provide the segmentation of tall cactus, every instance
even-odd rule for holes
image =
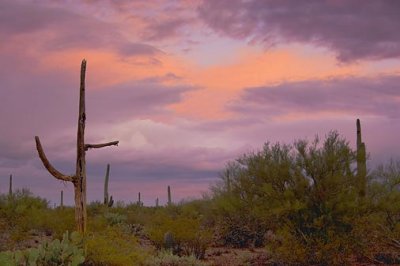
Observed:
[[[137,204],[138,206],[142,206],[143,204],[141,200],[141,194],[142,193],[138,192],[138,199]]]
[[[113,204],[112,196],[109,197],[108,188],[109,177],[110,169],[110,164],[107,164],[105,179],[104,186],[104,205],[111,207]]]
[[[159,206],[159,199],[157,196],[155,203],[155,207],[158,208]]]
[[[9,196],[11,197],[13,193],[12,186],[12,174],[10,174],[9,181]]]
[[[167,189],[168,191],[168,205],[171,205],[172,203],[171,194],[171,190],[169,185]]]
[[[60,207],[63,208],[64,207],[63,198],[63,190],[61,190],[60,201]]]
[[[356,122],[357,132],[357,149],[356,153],[357,169],[357,176],[360,187],[360,188],[359,192],[360,196],[364,197],[366,193],[366,177],[367,173],[366,162],[366,147],[364,142],[362,142],[361,129],[361,124],[359,119],[358,118]]]
[[[86,230],[87,219],[86,202],[86,151],[92,148],[100,148],[114,145],[118,145],[119,141],[115,141],[107,143],[95,144],[85,144],[84,136],[86,116],[85,107],[85,86],[86,64],[86,60],[83,60],[81,64],[80,79],[79,115],[78,118],[77,143],[76,171],[74,175],[67,175],[63,174],[53,167],[48,160],[45,154],[38,136],[35,136],[36,146],[39,156],[43,164],[50,174],[54,176],[57,179],[67,182],[67,181],[72,182],[74,186],[75,202],[75,218],[77,229],[77,231],[84,234]]]

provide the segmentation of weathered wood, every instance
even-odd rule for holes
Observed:
[[[71,176],[63,174],[53,167],[47,158],[42,147],[40,140],[38,136],[35,136],[36,146],[39,156],[43,164],[50,174],[54,176],[57,179],[64,181],[68,181],[72,182],[74,180],[74,176]]]
[[[86,151],[90,148],[100,148],[113,145],[118,145],[119,141],[115,141],[101,144],[89,144],[85,145],[84,135],[85,131],[86,114],[85,111],[85,86],[86,64],[86,60],[83,60],[81,65],[80,80],[79,114],[78,117],[77,144],[76,171],[75,175],[73,176],[64,175],[58,171],[49,163],[41,145],[39,137],[35,137],[37,149],[40,157],[45,167],[54,177],[63,181],[69,181],[73,183],[75,196],[75,219],[77,227],[77,231],[84,234],[86,230],[87,219],[86,202],[86,162],[85,157]]]
[[[85,149],[86,151],[90,149],[99,148],[110,146],[114,146],[112,145],[118,146],[119,142],[120,141],[113,141],[111,142],[99,144],[85,144]]]
[[[86,60],[83,60],[81,65],[80,82],[79,114],[78,119],[77,142],[77,151],[76,170],[76,174],[74,182],[75,196],[75,217],[77,225],[78,232],[86,232],[86,217],[87,219],[86,210],[86,167],[84,139],[85,125],[86,118],[85,107],[85,84],[86,64]]]

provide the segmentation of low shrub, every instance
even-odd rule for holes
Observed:
[[[136,238],[127,232],[122,227],[116,226],[108,226],[105,230],[89,232],[86,240],[87,248],[87,263],[90,265],[113,265],[117,266],[132,265],[141,265],[145,260],[148,255],[146,251],[140,247]]]
[[[212,233],[201,225],[201,221],[197,218],[177,217],[173,219],[167,215],[161,215],[155,217],[152,224],[148,226],[147,231],[149,237],[157,247],[172,250],[174,254],[185,255],[193,255],[197,258],[200,259],[204,258],[205,252],[212,239]]]

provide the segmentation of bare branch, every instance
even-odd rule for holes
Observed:
[[[49,172],[52,175],[57,179],[64,181],[68,181],[73,182],[74,177],[72,176],[65,175],[61,173],[52,166],[48,160],[45,154],[41,144],[40,140],[38,136],[35,136],[36,146],[39,156],[42,162],[45,167]]]
[[[88,149],[95,148],[100,148],[110,146],[114,146],[112,145],[118,146],[119,142],[120,141],[112,141],[112,142],[97,144],[85,144],[85,150],[87,151]]]

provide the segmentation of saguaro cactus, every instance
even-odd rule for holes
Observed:
[[[63,190],[61,190],[60,201],[60,207],[63,208],[64,207],[63,200]]]
[[[357,149],[356,153],[357,169],[357,175],[358,181],[360,185],[360,190],[359,192],[360,196],[365,196],[366,192],[366,177],[367,173],[366,162],[366,147],[364,142],[362,142],[361,130],[361,126],[360,121],[358,118],[356,122],[357,132]]]
[[[109,176],[110,170],[110,164],[107,164],[106,175],[105,174],[104,191],[104,205],[111,207],[113,204],[112,196],[110,197],[109,198],[108,189]]]
[[[171,190],[169,185],[167,189],[168,191],[168,205],[171,205],[172,203],[171,194]]]
[[[138,199],[137,204],[138,206],[142,206],[143,204],[141,201],[141,194],[142,193],[138,192]]]
[[[9,181],[9,196],[12,196],[13,192],[12,187],[12,174],[10,174]]]
[[[67,181],[72,182],[74,186],[75,202],[75,218],[78,232],[85,233],[87,220],[86,203],[86,161],[85,157],[86,151],[92,148],[100,148],[113,145],[118,145],[119,141],[115,141],[107,143],[95,144],[85,144],[84,136],[86,116],[85,107],[85,84],[86,64],[86,60],[83,60],[81,64],[80,79],[80,87],[79,110],[78,122],[77,139],[77,146],[76,169],[75,175],[67,175],[63,174],[53,167],[48,160],[45,154],[38,136],[35,136],[36,146],[39,156],[45,167],[49,172],[52,175],[57,179],[67,182]]]
[[[155,205],[158,209],[159,206],[159,198],[156,198]]]

